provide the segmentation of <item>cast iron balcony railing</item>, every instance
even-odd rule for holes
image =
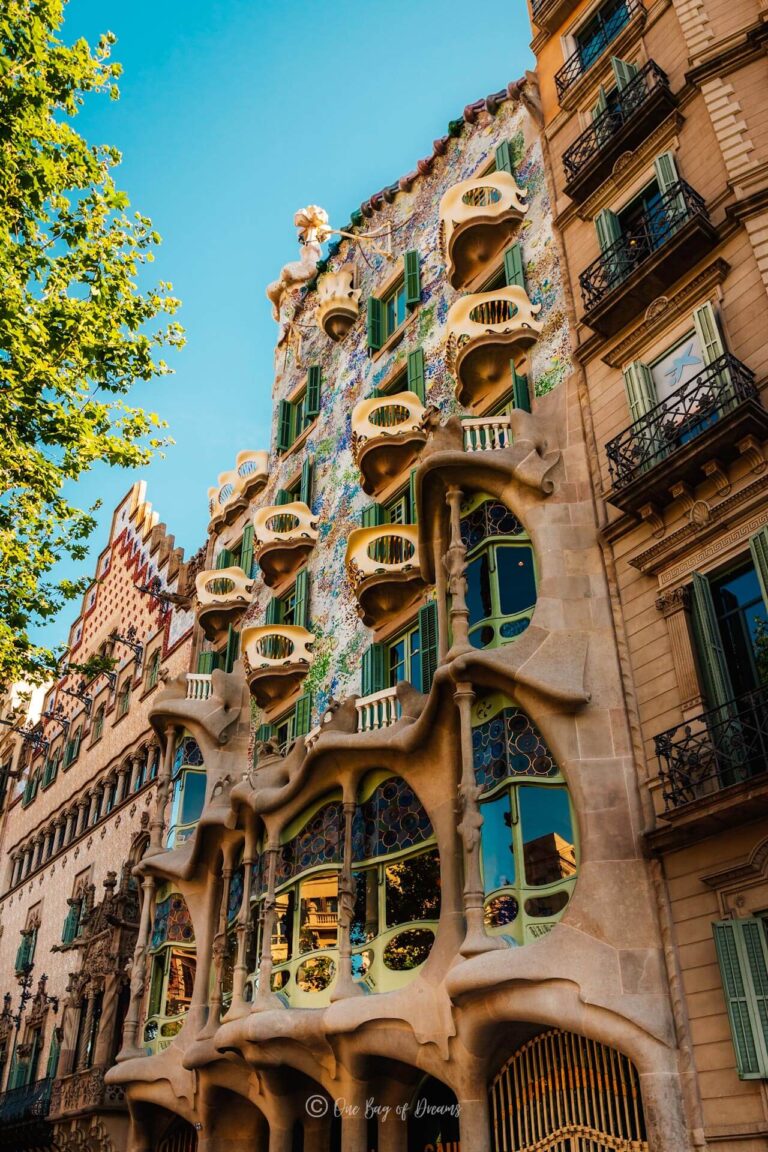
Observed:
[[[628,146],[624,140],[625,130],[634,121],[642,119],[641,113],[647,110],[651,103],[659,102],[663,110],[674,104],[666,74],[654,61],[649,61],[623,89],[617,89],[610,104],[563,153],[563,163],[566,175],[566,191],[590,169],[607,153],[612,154],[620,140],[622,148]]]
[[[45,1078],[23,1086],[11,1089],[0,1095],[0,1124],[5,1126],[26,1121],[43,1119],[48,1115],[50,1104],[51,1090],[53,1082],[51,1078]]]
[[[656,736],[655,744],[665,809],[669,811],[719,793],[732,786],[766,774],[768,770],[768,686],[764,686]]]
[[[613,490],[619,490],[716,425],[717,421],[748,400],[756,400],[758,395],[753,372],[730,354],[725,354],[688,381],[606,445],[606,451]]]
[[[642,0],[625,0],[624,4],[606,18],[599,32],[590,39],[588,43],[578,47],[555,75],[556,89],[560,99],[604,54],[609,46],[629,23],[633,17],[643,10]]]

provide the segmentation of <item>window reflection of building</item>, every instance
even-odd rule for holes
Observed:
[[[159,890],[150,942],[150,953],[152,960],[147,1017],[144,1029],[144,1041],[149,1051],[158,1051],[165,1047],[180,1029],[191,1000],[196,970],[195,938],[190,915],[185,900],[179,893]]]
[[[202,753],[196,741],[190,734],[184,734],[177,747],[172,773],[171,811],[169,823],[168,848],[178,847],[190,838],[193,833],[204,805],[206,786],[206,774]]]
[[[536,580],[533,550],[526,532],[521,523],[505,505],[482,495],[475,495],[465,503],[462,518],[462,539],[467,551],[468,562],[466,571],[470,642],[477,648],[495,647],[513,640],[527,628],[536,602]]]

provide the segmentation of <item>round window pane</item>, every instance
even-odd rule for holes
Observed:
[[[336,967],[334,961],[328,957],[317,956],[306,959],[298,968],[296,974],[296,984],[301,991],[310,993],[322,991],[329,987],[335,976]]]
[[[405,971],[413,969],[424,963],[430,952],[435,938],[433,932],[427,929],[411,929],[397,934],[389,941],[384,950],[383,959],[385,966],[389,969],[395,971]]]

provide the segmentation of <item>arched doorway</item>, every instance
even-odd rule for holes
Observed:
[[[448,1086],[432,1077],[426,1076],[420,1083],[410,1102],[407,1120],[408,1140],[406,1145],[409,1152],[460,1152],[459,1108],[456,1096]]]
[[[177,1116],[160,1140],[158,1147],[158,1152],[197,1152],[197,1132],[193,1126],[181,1118]]]
[[[489,1086],[492,1152],[593,1152],[618,1152],[627,1148],[635,1152],[647,1152],[647,1139],[637,1072],[630,1060],[615,1049],[578,1035],[554,1029],[540,1034],[524,1045],[505,1063]]]

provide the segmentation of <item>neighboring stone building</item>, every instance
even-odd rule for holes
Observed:
[[[211,491],[210,539],[197,586],[196,672],[172,678],[150,703],[151,719],[163,749],[149,845],[137,870],[143,901],[121,1051],[105,1082],[125,1092],[131,1118],[129,1152],[366,1152],[602,1149],[675,1152],[691,1147],[697,1115],[688,1092],[689,1052],[678,1047],[680,1006],[669,1001],[675,963],[642,840],[648,817],[638,791],[635,737],[625,705],[630,680],[616,625],[590,477],[591,431],[583,430],[583,375],[571,361],[568,296],[554,230],[532,77],[470,105],[416,170],[368,200],[321,260],[321,244],[331,236],[325,214],[314,205],[296,214],[302,254],[269,289],[278,322],[272,452],[244,449]]]
[[[108,545],[99,555],[94,578],[70,634],[66,674],[47,689],[32,741],[8,732],[21,749],[23,780],[8,792],[4,832],[0,903],[0,991],[6,994],[0,1017],[0,1067],[4,1092],[0,1100],[0,1145],[18,1152],[45,1147],[106,1150],[125,1147],[125,1107],[121,1090],[104,1086],[104,1074],[119,1047],[139,911],[137,882],[131,873],[148,839],[150,808],[156,789],[158,742],[148,722],[148,711],[164,680],[188,668],[194,616],[189,601],[176,595],[185,572],[181,554],[145,499],[144,484],[136,483],[115,511]]]
[[[550,191],[565,253],[578,391],[621,656],[621,672],[639,781],[644,840],[659,901],[676,1029],[696,1147],[753,1152],[768,1142],[768,950],[765,925],[768,912],[768,663],[768,471],[765,454],[768,420],[763,398],[768,364],[768,88],[766,7],[757,0],[606,0],[534,0],[532,10]]]

